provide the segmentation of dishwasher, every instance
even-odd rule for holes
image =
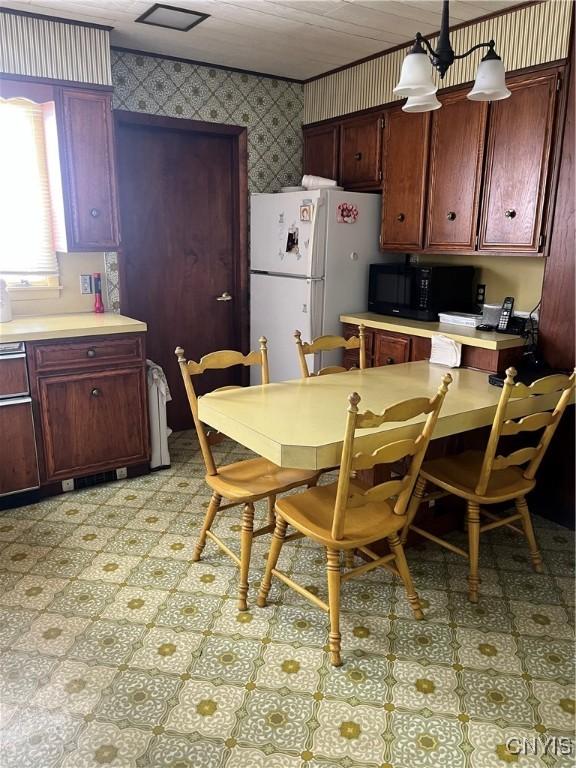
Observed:
[[[27,369],[25,344],[21,342],[0,343],[0,496],[31,490],[40,487],[39,470],[32,408]]]

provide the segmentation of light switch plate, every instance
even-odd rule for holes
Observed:
[[[89,294],[93,294],[93,282],[91,274],[80,274],[80,290],[83,295]]]

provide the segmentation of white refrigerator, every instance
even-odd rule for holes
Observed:
[[[294,335],[296,329],[301,330],[303,342],[321,335],[341,333],[340,314],[367,311],[369,264],[384,260],[378,244],[381,212],[381,195],[324,189],[270,194],[263,193],[251,195],[251,349],[258,349],[259,336],[268,338],[271,382],[300,378]],[[338,352],[314,356],[314,370],[337,362],[340,356]],[[259,383],[259,372],[252,371],[251,383]]]

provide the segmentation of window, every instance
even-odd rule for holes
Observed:
[[[0,99],[0,274],[9,284],[22,285],[34,284],[47,285],[57,283],[58,265],[54,247],[53,226],[42,105],[21,98],[8,100]]]

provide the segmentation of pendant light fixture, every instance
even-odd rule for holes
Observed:
[[[399,97],[409,97],[402,110],[409,112],[431,111],[442,106],[435,96],[437,87],[432,78],[434,66],[442,80],[455,60],[465,58],[475,51],[484,48],[489,48],[478,67],[474,86],[468,95],[469,99],[479,101],[494,101],[508,98],[511,94],[505,83],[505,71],[501,59],[496,53],[494,40],[477,44],[464,53],[455,55],[450,42],[449,31],[449,0],[443,0],[441,27],[436,51],[420,33],[416,34],[414,46],[405,58],[402,66],[400,79],[393,92]]]

